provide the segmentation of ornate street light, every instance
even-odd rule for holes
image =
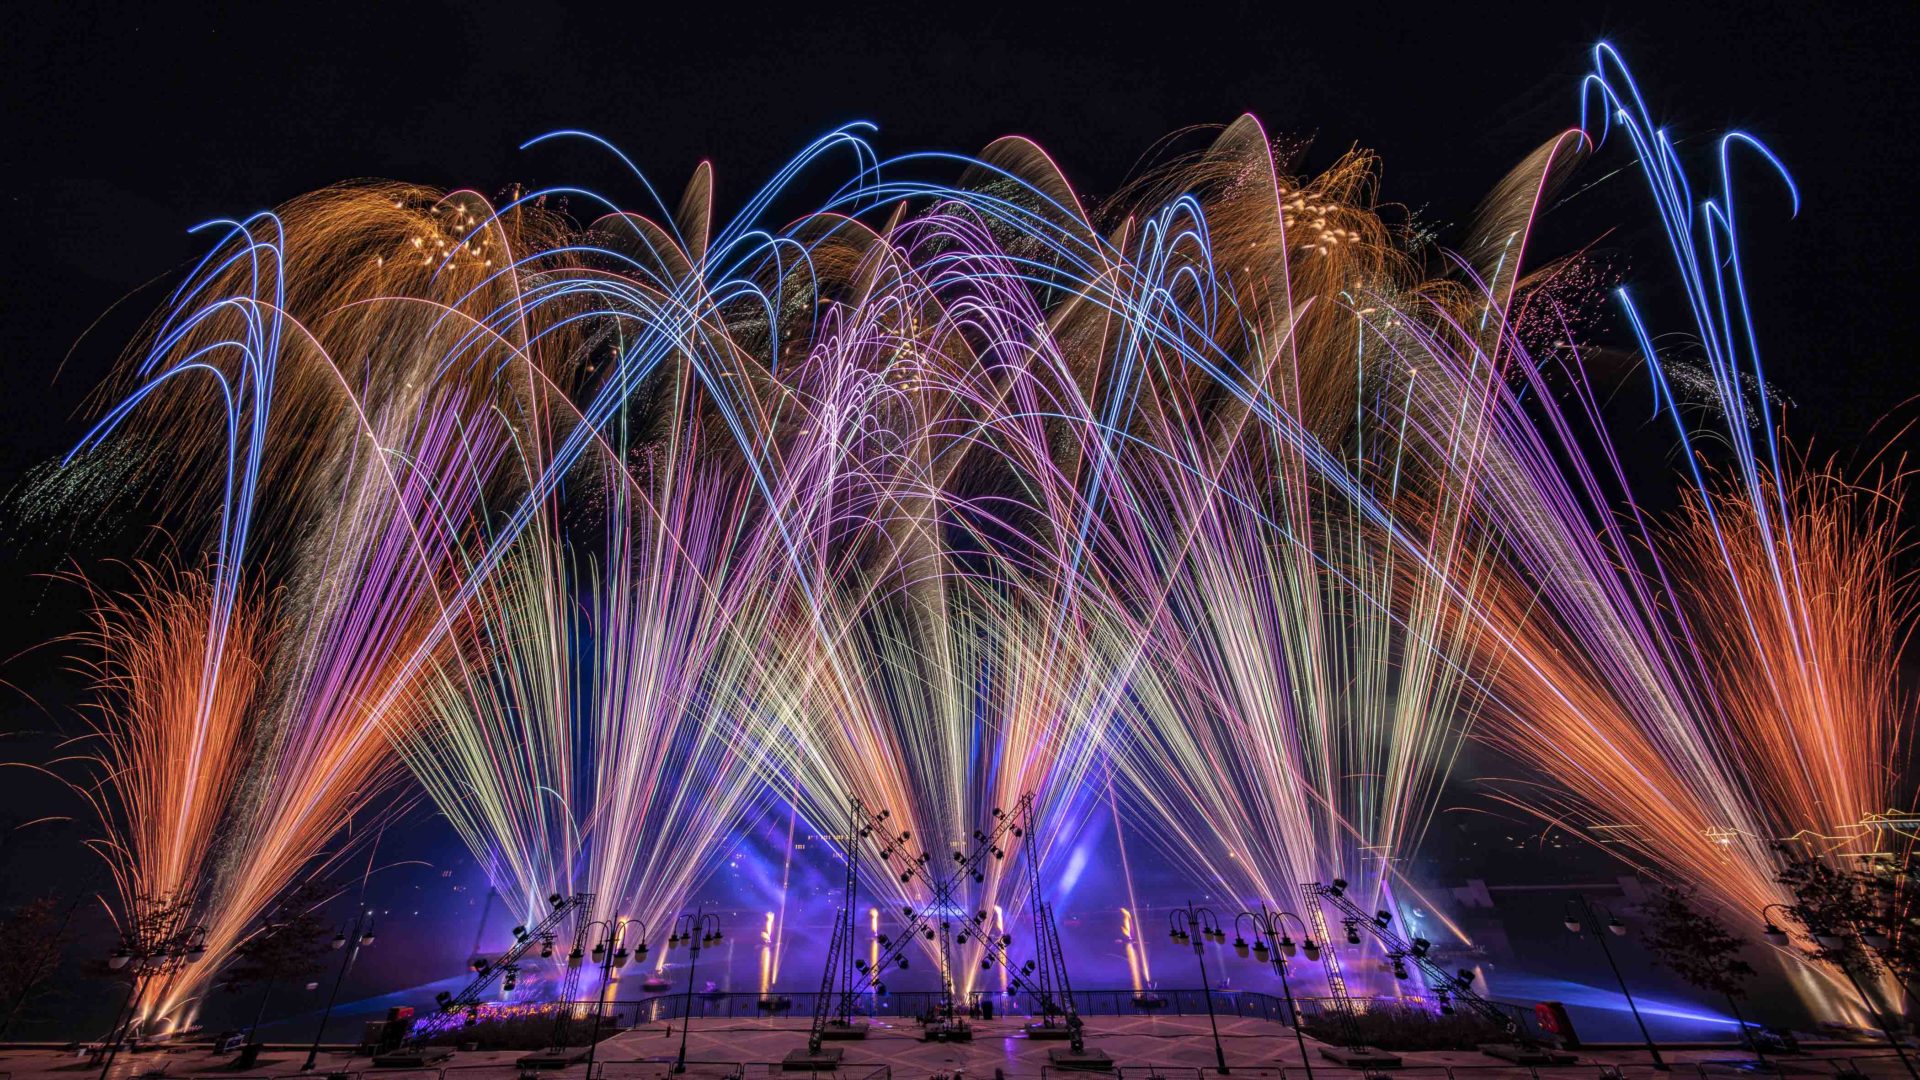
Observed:
[[[1305,958],[1310,962],[1318,961],[1321,950],[1312,937],[1308,924],[1296,913],[1270,908],[1263,902],[1258,913],[1246,910],[1236,917],[1236,938],[1240,919],[1250,920],[1255,928],[1255,938],[1250,950],[1236,940],[1236,953],[1244,958],[1249,952],[1261,962],[1268,963],[1280,977],[1288,1010],[1290,1024],[1293,1028],[1307,1078],[1312,1080],[1312,1062],[1307,1050],[1295,1001],[1291,993],[1287,960],[1295,956],[1299,948],[1286,932],[1284,920],[1290,918],[1302,926]],[[1269,950],[1267,939],[1273,940],[1277,947]]]
[[[1205,941],[1210,938],[1225,942],[1225,934],[1211,909],[1194,905],[1190,902],[1185,909],[1174,909],[1169,915],[1170,936],[1177,942],[1192,944],[1198,964],[1216,1053],[1217,1073],[1224,1075],[1230,1072],[1219,1035],[1205,962]]]
[[[1570,932],[1580,933],[1583,925],[1579,915],[1584,912],[1587,923],[1597,926],[1592,936],[1598,942],[1635,1019],[1651,1055],[1653,1068],[1660,1071],[1672,1071],[1664,1061],[1645,1024],[1603,935],[1598,930],[1599,919],[1595,914],[1595,906],[1582,894],[1575,894],[1575,898],[1567,902],[1564,922]],[[1612,912],[1601,905],[1599,909],[1607,914],[1606,929],[1614,936],[1624,936],[1627,927],[1613,916]]]

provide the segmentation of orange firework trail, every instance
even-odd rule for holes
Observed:
[[[271,615],[257,599],[245,598],[235,606],[219,667],[224,671],[217,694],[206,700],[200,692],[207,659],[211,583],[205,575],[156,567],[135,567],[135,583],[122,600],[95,593],[94,627],[81,637],[91,656],[85,671],[100,695],[92,710],[94,733],[81,741],[91,780],[77,787],[92,803],[109,835],[93,843],[113,871],[117,895],[116,918],[136,920],[147,910],[195,903],[218,847],[219,830],[232,810],[231,792],[244,779],[258,732],[249,717],[261,684],[263,659],[272,648]]]
[[[1768,514],[1743,489],[1723,490],[1712,505],[1696,494],[1688,499],[1669,540],[1696,655],[1704,662],[1730,746],[1738,750],[1737,771],[1748,784],[1747,801],[1761,811],[1766,834],[1852,855],[1866,855],[1882,841],[1868,832],[1870,820],[1893,809],[1902,783],[1897,771],[1913,701],[1898,675],[1915,611],[1914,578],[1904,567],[1909,546],[1900,525],[1902,478],[1851,480],[1834,470],[1790,460],[1787,487],[1768,477],[1757,491],[1769,509],[1785,506],[1785,529],[1767,530]]]

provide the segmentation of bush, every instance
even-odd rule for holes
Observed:
[[[470,1026],[457,1019],[452,1025],[422,1040],[425,1045],[458,1046],[473,1043],[483,1050],[539,1050],[553,1045],[556,1017],[551,1010],[530,1011],[518,1015],[484,1016]],[[591,1012],[575,1017],[566,1034],[565,1046],[587,1046],[593,1034],[593,1020]],[[621,1030],[611,1009],[600,1023],[600,1035],[603,1040]]]
[[[1444,1050],[1471,1050],[1482,1044],[1511,1041],[1512,1036],[1478,1015],[1463,1011],[1445,1015],[1414,1006],[1375,1004],[1355,1014],[1360,1044],[1390,1050],[1413,1051]],[[1330,1010],[1304,1018],[1303,1030],[1323,1042],[1340,1043],[1346,1039],[1337,1016]]]

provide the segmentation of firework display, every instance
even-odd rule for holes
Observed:
[[[328,188],[221,231],[140,340],[67,468],[121,467],[117,439],[167,446],[140,482],[176,551],[97,604],[84,672],[99,694],[77,784],[97,808],[123,926],[164,908],[204,929],[205,961],[173,971],[141,1019],[181,1024],[278,896],[363,846],[418,791],[446,818],[517,920],[536,923],[552,895],[592,894],[576,919],[637,922],[659,938],[744,831],[777,808],[857,852],[879,911],[927,905],[919,854],[959,861],[997,814],[1032,793],[1043,846],[1064,851],[1111,805],[1193,883],[1247,902],[1301,903],[1302,886],[1342,877],[1367,910],[1397,908],[1419,892],[1408,869],[1471,741],[1505,761],[1492,798],[1584,832],[1661,880],[1691,885],[1738,920],[1782,902],[1781,860],[1803,850],[1839,865],[1879,852],[1909,790],[1900,661],[1914,610],[1897,467],[1854,472],[1787,447],[1766,381],[1733,205],[1735,160],[1793,184],[1765,146],[1738,132],[1720,139],[1712,185],[1694,185],[1616,55],[1603,45],[1582,93],[1592,116],[1546,143],[1494,188],[1455,251],[1376,200],[1377,162],[1354,152],[1313,176],[1250,116],[1102,202],[1081,197],[1038,145],[1008,137],[972,157],[925,154],[883,161],[857,124],[822,137],[724,221],[703,164],[678,201],[639,209],[579,188],[482,195],[379,182]],[[1682,374],[1632,300],[1581,259],[1538,260],[1528,243],[1554,192],[1604,140],[1629,143],[1667,237],[1701,363]],[[1679,452],[1670,477],[1634,475],[1608,427],[1587,325],[1598,305],[1622,312]],[[961,891],[1005,931],[1029,904],[1017,830]],[[543,152],[629,159],[596,137],[570,131],[535,141]],[[796,219],[775,212],[825,176],[845,184]],[[887,817],[888,829],[842,836],[849,800]],[[989,953],[975,942],[959,967],[986,986]],[[1831,965],[1795,952],[1810,987],[1835,979]]]

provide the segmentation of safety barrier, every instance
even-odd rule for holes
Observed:
[[[1771,1060],[1762,1069],[1750,1058],[1673,1063],[1671,1071],[1658,1071],[1649,1063],[1586,1063],[1548,1067],[1502,1063],[1404,1066],[1384,1071],[1350,1068],[1327,1062],[1311,1066],[1312,1080],[1509,1080],[1671,1080],[1691,1073],[1702,1080],[1736,1073],[1820,1078],[1879,1077],[1904,1073],[1896,1056],[1892,1052],[1841,1057],[1791,1056],[1783,1067]],[[510,1061],[478,1065],[458,1065],[439,1068],[334,1070],[309,1075],[325,1080],[454,1080],[483,1071],[504,1075],[516,1071]],[[742,1062],[690,1059],[681,1077],[693,1080],[772,1080],[794,1077],[778,1062]],[[672,1080],[674,1058],[665,1057],[596,1061],[591,1080]],[[1185,1065],[1130,1064],[1117,1067],[1107,1074],[1117,1080],[1211,1080],[1215,1070]],[[1307,1080],[1309,1069],[1298,1065],[1231,1065],[1235,1080]],[[893,1068],[884,1064],[847,1066],[808,1073],[810,1080],[893,1080]],[[211,1073],[169,1075],[169,1080],[288,1080],[288,1073]],[[1041,1066],[1040,1080],[1089,1080],[1088,1072]],[[995,1070],[995,1080],[1020,1080],[1029,1075]],[[928,1073],[928,1080],[954,1080],[951,1074]],[[10,1073],[0,1072],[0,1080],[11,1080]]]

